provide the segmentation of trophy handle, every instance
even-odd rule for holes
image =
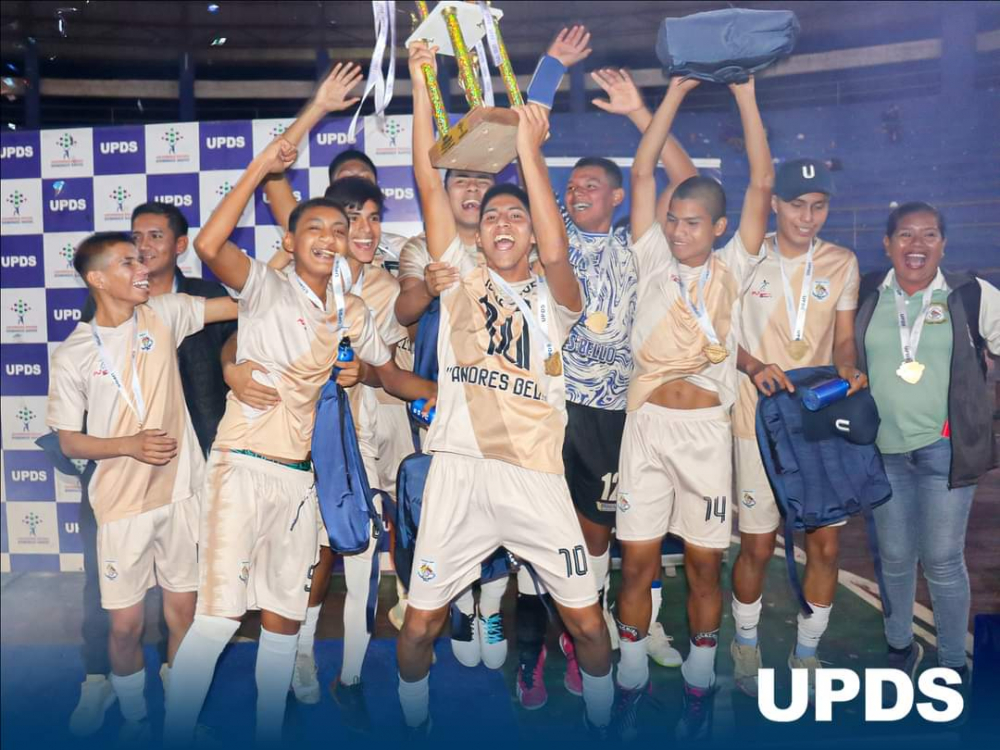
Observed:
[[[424,64],[421,69],[427,86],[437,130],[440,137],[448,133],[450,126],[446,108],[440,86],[433,69],[429,64]],[[420,21],[426,19],[429,12],[426,0],[416,0],[416,6]],[[418,25],[416,16],[414,18],[414,26]]]

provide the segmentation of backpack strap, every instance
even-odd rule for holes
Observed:
[[[374,546],[372,557],[369,579],[368,597],[366,605],[366,629],[369,634],[374,633],[375,619],[379,589],[380,560],[381,552],[388,550],[388,534],[385,526],[374,505],[374,499],[376,495],[381,497],[384,511],[389,507],[395,508],[387,492],[377,489],[373,489],[368,497],[368,503],[373,525],[371,542]]]

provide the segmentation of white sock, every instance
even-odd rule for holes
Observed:
[[[755,602],[747,604],[740,601],[734,594],[732,601],[732,614],[734,618],[736,629],[735,637],[738,644],[750,646],[756,646],[758,642],[758,629],[762,608],[762,597],[758,598]]]
[[[367,607],[371,569],[371,558],[369,553],[374,554],[371,545],[368,553],[343,557],[347,592],[344,607],[344,649],[340,680],[344,685],[350,685],[360,682],[362,668],[370,638],[367,628]],[[372,545],[376,542],[373,538]]]
[[[681,669],[684,680],[693,687],[703,689],[711,687],[715,681],[715,673],[714,666],[717,647],[717,630],[714,645],[696,645],[692,640],[688,656],[684,661]]]
[[[652,625],[657,622],[662,603],[662,585],[659,579],[653,582],[651,589],[651,610],[650,629]]]
[[[482,583],[480,593],[479,607],[481,616],[486,618],[500,611],[501,601],[506,591],[508,583],[508,576],[503,576],[491,581]]]
[[[297,654],[313,656],[315,633],[322,604],[308,607],[305,619],[300,628],[297,649]]]
[[[407,727],[418,727],[426,721],[429,711],[429,674],[416,682],[407,682],[400,675],[398,692]]]
[[[295,663],[296,647],[298,635],[287,635],[270,632],[262,627],[259,641],[255,672],[257,691],[257,705],[256,740],[258,744],[275,744],[280,743],[288,690],[290,686]]]
[[[589,565],[594,577],[595,583],[599,592],[604,591],[604,608],[607,609],[608,590],[610,566],[610,554],[609,550],[605,550],[605,552],[597,556],[588,555]]]
[[[618,685],[626,689],[635,689],[643,686],[647,683],[649,676],[647,645],[648,637],[635,642],[621,637],[620,644],[620,658],[617,676]]]
[[[453,602],[461,613],[467,615],[473,615],[475,611],[475,601],[472,588],[471,586],[463,591]]]
[[[800,612],[798,613],[797,641],[795,649],[795,656],[801,658],[807,658],[815,655],[820,641],[828,626],[832,605],[820,605],[808,602],[814,613],[809,617]]]
[[[581,669],[583,695],[587,716],[591,724],[598,727],[604,727],[610,723],[611,713],[615,693],[614,684],[610,670],[606,675],[599,677],[593,676]]]
[[[164,723],[164,745],[168,747],[189,746],[192,742],[194,730],[212,680],[218,658],[239,627],[239,622],[226,618],[203,615],[196,615],[175,656],[166,701],[166,715]]]
[[[147,707],[144,693],[145,683],[145,670],[141,668],[138,672],[125,676],[121,676],[111,673],[110,679],[113,689],[118,699],[121,712],[126,721],[137,722],[147,718]]]

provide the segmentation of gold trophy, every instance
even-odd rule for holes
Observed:
[[[438,132],[438,139],[430,153],[431,162],[435,167],[495,173],[499,172],[516,158],[516,134],[519,117],[511,109],[484,106],[481,87],[470,50],[485,36],[489,37],[490,45],[500,62],[499,68],[512,106],[522,106],[523,100],[500,33],[499,20],[503,14],[499,9],[487,9],[494,28],[486,29],[486,15],[478,3],[442,0],[429,12],[426,2],[416,2],[421,21],[406,42],[407,47],[415,41],[424,41],[438,48],[439,53],[454,56],[457,61],[460,83],[471,111],[454,126],[450,126],[439,85],[430,66],[425,64],[423,70]],[[478,60],[484,71],[488,61]]]

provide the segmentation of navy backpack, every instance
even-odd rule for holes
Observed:
[[[335,373],[324,387],[317,402],[315,426],[311,448],[320,510],[329,536],[331,551],[343,554],[356,554],[366,550],[373,535],[378,541],[372,561],[367,612],[368,632],[372,631],[378,593],[379,553],[387,548],[387,533],[374,503],[374,496],[381,495],[385,507],[388,494],[370,487],[358,443],[352,415],[345,390],[335,382]]]
[[[891,498],[891,487],[886,476],[881,455],[875,445],[871,422],[878,419],[876,406],[869,390],[862,390],[839,403],[851,402],[852,411],[865,415],[865,430],[870,436],[868,444],[857,444],[835,432],[844,432],[842,424],[830,433],[818,434],[809,423],[837,404],[812,414],[803,406],[800,396],[803,386],[838,375],[832,367],[790,369],[786,374],[798,390],[793,394],[783,390],[772,396],[759,398],[756,415],[756,433],[763,463],[784,521],[784,539],[789,580],[803,610],[812,613],[801,588],[794,556],[794,532],[819,528],[843,521],[854,515],[863,514],[867,525],[868,539],[880,591],[884,591],[881,562],[872,510]],[[883,608],[887,615],[891,612],[888,603],[883,595]]]

